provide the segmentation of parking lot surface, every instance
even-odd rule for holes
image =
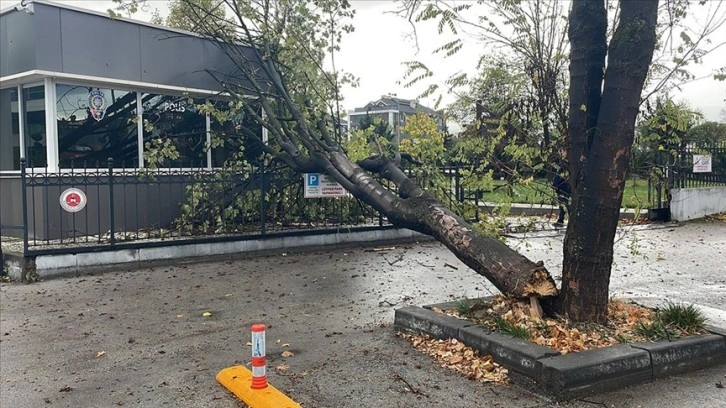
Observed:
[[[266,323],[269,382],[307,408],[417,407],[722,407],[726,395],[726,365],[557,405],[519,385],[479,384],[441,367],[395,335],[392,324],[396,307],[448,301],[454,298],[486,296],[496,292],[489,283],[459,262],[450,252],[434,241],[414,242],[292,252],[278,251],[261,255],[241,255],[228,260],[179,263],[170,266],[54,279],[30,284],[8,283],[0,284],[0,408],[71,407],[241,407],[245,406],[215,381],[215,374],[224,367],[250,362],[250,324]],[[611,285],[612,296],[633,298],[655,306],[665,301],[697,303],[714,323],[726,328],[726,222],[696,222],[679,226],[667,225],[626,228],[619,232]],[[562,232],[549,230],[510,237],[507,242],[535,261],[541,259],[554,275],[560,274]],[[283,358],[283,350],[294,354]]]

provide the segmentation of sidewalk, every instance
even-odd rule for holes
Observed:
[[[249,326],[256,322],[267,323],[268,372],[271,383],[307,408],[548,407],[556,405],[515,385],[497,386],[476,383],[438,366],[395,335],[391,327],[395,308],[491,294],[493,289],[437,243],[429,241],[373,252],[366,248],[294,253],[281,250],[268,257],[245,257],[226,262],[185,264],[73,278],[58,278],[32,284],[0,284],[0,408],[71,407],[243,407],[213,379],[221,368],[249,362]],[[726,223],[701,223],[656,229],[630,227],[619,233],[611,287],[613,296],[639,297],[656,304],[664,300],[693,302],[707,309],[716,324],[725,325],[726,277],[722,272],[726,251]],[[655,382],[560,405],[564,407],[721,407],[726,391],[715,384],[726,384],[726,367],[722,366],[679,377]],[[552,232],[545,237],[509,238],[509,242],[535,261],[541,259],[554,275],[559,275],[562,232]],[[294,356],[282,358],[283,350],[294,352]]]
[[[544,204],[530,204],[512,203],[509,214],[513,216],[543,216],[556,217],[559,210],[559,206]],[[499,206],[500,204],[493,202],[479,202],[479,206],[480,210],[490,212]],[[636,211],[633,209],[621,208],[620,213],[620,219],[630,219],[634,218]],[[640,217],[647,218],[648,216],[648,209],[641,209],[638,213]]]

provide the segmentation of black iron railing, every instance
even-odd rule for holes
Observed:
[[[655,162],[651,168],[657,171],[652,171],[648,181],[648,188],[649,200],[655,203],[658,208],[668,208],[670,204],[671,190],[675,188],[693,188],[726,186],[726,142],[714,144],[703,144],[699,145],[685,144],[671,150],[666,149],[657,152]],[[705,156],[710,163],[710,171],[703,172],[704,168],[695,164],[694,156]]]
[[[680,148],[674,168],[674,187],[678,188],[722,186],[726,185],[726,143],[697,146],[687,145]],[[694,161],[694,156],[699,156],[703,157],[710,162],[710,172],[699,172],[695,171],[699,166]]]
[[[338,230],[361,230],[391,228],[385,217],[369,206],[351,196],[330,198],[304,198],[303,176],[280,164],[260,163],[234,169],[148,169],[128,168],[109,159],[105,166],[70,168],[58,172],[38,171],[21,162],[19,195],[22,202],[22,225],[2,225],[2,235],[13,235],[23,240],[23,252],[27,255],[50,253],[87,252],[113,248],[135,248],[176,244],[248,239],[256,239],[264,236],[307,235]],[[478,220],[481,192],[463,187],[460,166],[441,169],[445,184],[440,194],[451,207],[469,202],[469,218]],[[76,213],[58,201],[70,191],[82,191],[86,207]],[[396,188],[389,183],[381,181],[387,188]]]

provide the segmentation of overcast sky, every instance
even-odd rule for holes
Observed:
[[[358,12],[354,21],[355,32],[344,37],[342,49],[336,56],[337,68],[350,72],[360,79],[360,87],[356,89],[348,88],[343,90],[345,109],[362,106],[382,95],[391,93],[407,99],[415,99],[424,86],[408,89],[398,84],[405,72],[404,61],[421,60],[438,75],[433,79],[441,84],[450,74],[461,71],[474,74],[476,61],[481,54],[474,40],[467,40],[467,48],[453,58],[443,59],[439,56],[432,56],[431,51],[442,44],[442,39],[437,34],[434,26],[418,27],[418,48],[411,34],[411,26],[403,19],[391,13],[395,8],[394,2],[386,0],[362,0],[351,2]],[[719,112],[726,107],[726,82],[718,82],[709,78],[695,81],[684,86],[682,91],[673,93],[677,100],[687,100],[691,106],[702,111],[708,120],[720,120]],[[702,65],[691,67],[691,71],[698,77],[707,76],[719,63],[726,66],[726,45],[706,57]],[[58,2],[103,12],[115,5],[109,0],[62,0]],[[167,13],[164,0],[150,1],[152,7],[157,7],[163,16]],[[0,0],[3,9],[19,2],[14,0]],[[726,39],[726,25],[713,38]],[[150,13],[141,13],[133,18],[145,20],[150,19]],[[422,100],[422,104],[433,105],[433,100]],[[445,96],[444,102],[450,102],[454,97]]]

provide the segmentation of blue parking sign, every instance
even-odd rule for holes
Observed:
[[[308,174],[307,175],[307,186],[312,187],[314,187],[319,186],[320,180],[319,174],[317,173],[310,173]]]

